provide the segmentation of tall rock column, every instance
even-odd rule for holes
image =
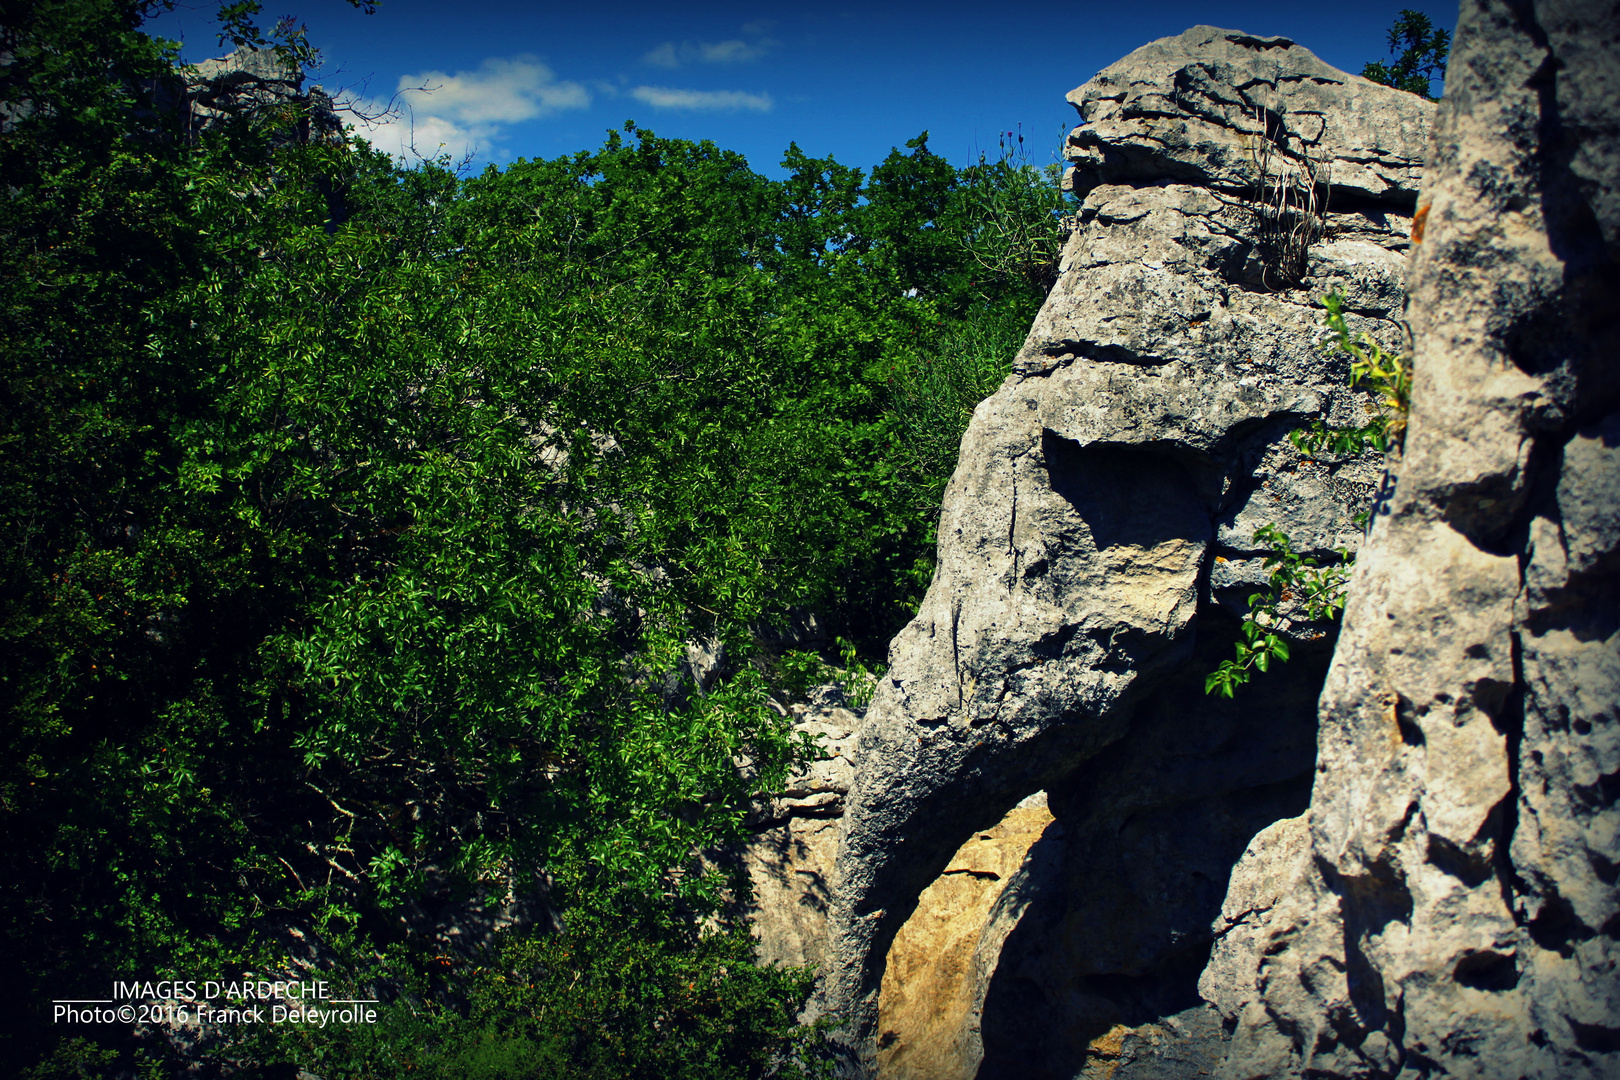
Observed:
[[[1135,1016],[1187,1008],[1231,868],[1255,831],[1306,804],[1315,695],[1282,677],[1230,708],[1202,696],[1202,675],[1230,653],[1238,623],[1229,609],[1265,578],[1255,527],[1280,524],[1302,550],[1324,555],[1360,536],[1351,518],[1375,492],[1381,468],[1369,460],[1302,461],[1286,435],[1314,417],[1345,424],[1362,415],[1343,360],[1319,349],[1322,293],[1344,292],[1357,326],[1393,339],[1404,294],[1400,278],[1432,106],[1421,99],[1336,70],[1290,40],[1202,26],[1140,48],[1069,95],[1083,122],[1069,140],[1073,187],[1085,199],[1056,284],[1002,388],[976,409],[941,511],[938,571],[916,619],[891,644],[891,666],[860,727],[838,861],[821,1005],[845,1019],[853,1073],[872,1069],[879,990],[891,941],[961,844],[1030,794],[1049,788],[1066,837],[1061,896],[1031,907],[1033,920],[1061,928],[1062,947],[1019,949],[1018,972],[988,991],[982,1051],[988,1069],[1009,1052],[1039,1053],[1055,1073],[1107,1031]],[[1085,999],[1084,1016],[1052,1046],[1036,1049],[1012,1022]],[[1296,673],[1330,645],[1319,627],[1298,627]],[[1289,191],[1289,207],[1265,201]]]
[[[1233,877],[1232,894],[1248,897],[1247,927],[1218,947],[1204,989],[1238,1024],[1225,1072],[1227,1078],[1444,1076],[1512,1079],[1620,1077],[1620,405],[1620,8],[1593,0],[1464,0],[1418,213],[1425,224],[1409,278],[1416,379],[1404,457],[1392,467],[1397,480],[1356,565],[1343,631],[1321,701],[1318,774],[1304,828],[1278,828],[1256,842]],[[1291,836],[1298,839],[1291,871],[1276,869]]]

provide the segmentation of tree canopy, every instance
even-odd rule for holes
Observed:
[[[1431,91],[1434,78],[1443,78],[1450,48],[1450,35],[1446,30],[1435,28],[1426,14],[1410,9],[1402,9],[1388,33],[1388,42],[1392,62],[1375,61],[1367,63],[1361,75],[1369,80],[1420,95],[1432,101],[1439,96]]]
[[[735,153],[625,125],[597,150],[460,177],[443,160],[405,167],[364,145],[289,142],[307,102],[246,110],[198,135],[183,132],[172,47],[140,32],[152,5],[126,0],[45,0],[4,9],[0,144],[0,509],[0,919],[16,960],[0,1054],[35,1077],[170,1067],[162,1039],[48,1023],[47,1001],[105,994],[112,979],[204,978],[296,970],[303,941],[326,973],[381,995],[384,1020],[360,1031],[238,1031],[208,1053],[246,1068],[315,1067],[324,1075],[760,1076],[808,1037],[793,1021],[807,987],[802,973],[759,968],[725,901],[743,887],[696,857],[740,837],[749,800],[814,753],[769,703],[792,689],[762,627],[812,608],[873,665],[931,577],[934,514],[971,406],[996,386],[1051,278],[1062,197],[1052,177],[1013,154],[958,171],[915,138],[868,171],[786,149],[787,180],[767,180]],[[477,898],[550,912],[481,946],[445,953],[434,919]],[[300,52],[297,31],[260,35],[251,3],[222,10],[225,38]],[[725,658],[714,680],[697,686],[685,659],[692,642],[716,642]]]

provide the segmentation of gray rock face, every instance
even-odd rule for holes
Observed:
[[[1257,139],[1280,121],[1330,167],[1335,194],[1408,207],[1419,188],[1430,115],[1411,95],[1391,95],[1389,89],[1331,67],[1287,38],[1258,36],[1200,25],[1137,50],[1068,95],[1084,124],[1069,137],[1074,183],[1087,188],[1103,184],[1151,184],[1169,180],[1206,187],[1233,189],[1251,184]]]
[[[1092,122],[1070,137],[1084,209],[1064,252],[1061,275],[1002,388],[977,408],[942,509],[938,571],[917,618],[891,644],[891,667],[861,725],[835,881],[829,956],[819,1004],[846,1019],[853,1073],[871,1069],[876,1000],[890,941],[961,842],[1031,793],[1047,788],[1066,839],[1063,895],[1030,903],[1022,920],[1059,936],[1012,931],[983,1011],[985,1067],[1013,1068],[998,1044],[1065,1069],[1115,1027],[1199,1006],[1194,988],[1232,865],[1256,831],[1305,807],[1315,690],[1329,644],[1313,626],[1291,627],[1301,659],[1230,707],[1202,695],[1202,676],[1230,652],[1243,599],[1262,575],[1253,528],[1275,522],[1304,550],[1323,553],[1360,537],[1351,520],[1376,494],[1382,466],[1373,460],[1303,461],[1285,435],[1316,416],[1344,423],[1362,415],[1343,362],[1318,350],[1321,294],[1336,286],[1350,298],[1354,323],[1394,345],[1422,135],[1433,108],[1420,99],[1335,71],[1292,43],[1203,27],[1140,49],[1070,96]],[[1259,235],[1266,183],[1330,160],[1341,163],[1326,215],[1295,214],[1316,239],[1287,273]],[[1062,1022],[1045,1036],[996,1025],[1044,1010]],[[1246,144],[1272,173],[1242,173]],[[1137,759],[1113,753],[1126,734],[1145,748]],[[1177,1022],[1220,1038],[1202,1013]],[[1165,1063],[1140,1053],[1141,1077]]]
[[[769,795],[757,805],[750,821],[755,835],[740,854],[753,886],[753,896],[745,913],[758,944],[758,959],[763,963],[789,966],[822,964],[825,960],[827,915],[830,896],[829,878],[836,858],[838,826],[853,772],[851,759],[858,716],[842,706],[793,704],[795,731],[808,732],[822,742],[826,756],[789,780],[783,791]]]
[[[1321,701],[1319,767],[1308,815],[1257,839],[1235,873],[1222,920],[1253,910],[1244,932],[1224,936],[1205,975],[1205,993],[1237,1028],[1224,1076],[1564,1078],[1620,1076],[1620,581],[1620,12],[1597,2],[1515,4],[1487,1],[1462,7],[1422,198],[1427,227],[1410,272],[1416,379],[1404,460],[1354,572],[1342,636]]]
[[[266,113],[291,106],[296,108],[296,116],[280,129],[277,144],[292,142],[340,143],[346,138],[332,101],[319,86],[311,87],[307,94],[303,90],[304,75],[296,64],[277,55],[273,50],[243,46],[228,55],[198,63],[185,73],[185,98],[190,132],[202,133],[232,117]]]

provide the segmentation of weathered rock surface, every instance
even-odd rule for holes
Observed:
[[[1376,494],[1382,466],[1373,460],[1302,461],[1285,436],[1316,416],[1343,423],[1362,415],[1343,362],[1319,351],[1320,296],[1335,286],[1349,298],[1353,323],[1391,343],[1430,104],[1329,68],[1290,41],[1202,27],[1141,49],[1071,95],[1090,122],[1071,137],[1084,208],[1063,255],[1062,273],[1002,388],[977,408],[942,508],[938,571],[918,616],[891,645],[891,667],[861,725],[834,886],[830,946],[819,1004],[844,1018],[853,1075],[875,1068],[879,994],[892,940],[962,843],[1033,792],[1047,790],[1064,835],[1058,890],[1008,890],[1021,916],[1002,945],[981,1013],[980,1075],[1069,1076],[1107,1064],[1116,1077],[1193,1075],[1220,1056],[1224,1033],[1195,991],[1232,866],[1257,830],[1304,810],[1311,773],[1315,694],[1330,645],[1317,626],[1294,625],[1297,661],[1225,705],[1202,695],[1202,675],[1229,654],[1237,625],[1232,613],[1262,574],[1253,528],[1275,522],[1303,549],[1323,553],[1360,537],[1351,520]],[[1265,146],[1275,177],[1336,162],[1326,216],[1300,220],[1330,230],[1290,270],[1257,234],[1263,176],[1242,173],[1243,148]],[[1195,1031],[1199,1048],[1160,1034]]]
[[[973,834],[952,857],[943,874],[925,889],[912,916],[899,931],[889,953],[879,999],[878,1071],[891,1080],[974,1080],[982,1058],[981,1021],[987,990],[1005,939],[1023,912],[1016,899],[1021,890],[1048,884],[1061,842],[1061,827],[1055,825],[1043,792],[1024,800],[992,828]]]
[[[1319,768],[1308,815],[1259,836],[1234,875],[1221,921],[1243,929],[1224,936],[1204,977],[1204,993],[1237,1029],[1223,1076],[1589,1078],[1620,1076],[1620,473],[1620,12],[1609,4],[1483,2],[1463,5],[1422,195],[1427,230],[1410,271],[1416,379],[1404,458],[1355,569],[1342,637],[1321,699]]]
[[[798,703],[791,707],[797,731],[807,732],[821,741],[826,756],[789,780],[785,789],[762,800],[753,814],[754,837],[741,854],[753,887],[753,897],[745,914],[758,943],[758,959],[763,963],[791,966],[825,963],[827,910],[830,898],[829,878],[835,863],[839,823],[853,774],[853,737],[859,720],[855,712],[836,705]]]
[[[1205,187],[1239,189],[1251,183],[1256,142],[1268,120],[1281,120],[1329,164],[1337,194],[1407,206],[1420,186],[1430,114],[1412,98],[1331,67],[1290,40],[1200,26],[1138,49],[1068,95],[1083,121],[1069,141],[1074,183],[1090,188],[1105,184],[1156,184],[1165,180]]]
[[[827,921],[842,813],[854,773],[853,754],[861,710],[846,707],[842,686],[831,684],[811,690],[810,700],[788,706],[796,731],[818,739],[824,756],[790,778],[782,790],[759,798],[751,814],[752,839],[737,853],[750,878],[753,894],[743,912],[758,943],[757,959],[764,964],[822,967],[826,962]],[[907,981],[921,1015],[936,1010],[931,1001],[961,981],[963,964],[935,964],[941,935],[921,928],[947,925],[959,934],[972,933],[967,945],[970,963],[991,906],[999,901],[1005,882],[1021,871],[1023,857],[1051,820],[1043,794],[1016,808],[1000,823],[966,842],[939,883],[955,882],[924,896],[907,949],[916,959],[902,962],[925,975]],[[974,1007],[981,1006],[1000,943],[1013,924],[1007,923],[967,994]],[[920,1027],[909,1018],[898,1023]]]
[[[185,73],[185,96],[189,132],[201,133],[233,117],[264,115],[274,110],[291,108],[290,121],[279,128],[275,144],[294,142],[341,143],[346,136],[332,101],[318,85],[303,92],[304,75],[295,62],[278,55],[274,50],[242,46],[228,55],[198,63]]]

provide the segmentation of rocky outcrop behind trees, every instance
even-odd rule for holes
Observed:
[[[1353,325],[1396,345],[1405,259],[1432,105],[1334,69],[1290,41],[1200,26],[1136,51],[1070,95],[1084,122],[1069,139],[1074,191],[1085,199],[1056,284],[1002,388],[977,408],[942,508],[938,571],[917,618],[892,643],[890,667],[860,727],[834,885],[829,952],[819,1003],[843,1017],[853,1075],[876,1067],[881,987],[893,940],[964,842],[1034,792],[1047,791],[1054,839],[1007,884],[979,944],[1000,944],[992,975],[963,1006],[954,1059],[929,1063],[933,1076],[1075,1076],[1092,1061],[1123,1077],[1197,1075],[1224,1056],[1225,1028],[1196,992],[1232,867],[1257,832],[1306,808],[1315,758],[1315,702],[1332,644],[1330,627],[1291,622],[1294,661],[1223,702],[1203,694],[1203,675],[1231,654],[1245,597],[1263,577],[1255,528],[1275,523],[1302,549],[1324,557],[1361,536],[1353,518],[1376,499],[1383,465],[1374,458],[1304,460],[1286,435],[1316,417],[1344,424],[1363,415],[1344,362],[1318,348],[1324,292],[1344,293]]]
[[[1485,2],[1463,5],[1419,208],[1425,228],[1410,269],[1416,383],[1404,456],[1355,570],[1343,631],[1321,701],[1318,773],[1308,814],[1258,837],[1234,874],[1224,917],[1241,931],[1221,939],[1203,986],[1237,1032],[1222,1076],[1578,1078],[1620,1077],[1620,411],[1620,15],[1611,4]]]
[[[183,93],[187,131],[193,137],[234,118],[274,118],[278,121],[271,145],[312,142],[341,145],[346,136],[332,99],[318,86],[303,90],[304,75],[294,60],[273,50],[242,46],[225,56],[200,62],[185,72]]]

